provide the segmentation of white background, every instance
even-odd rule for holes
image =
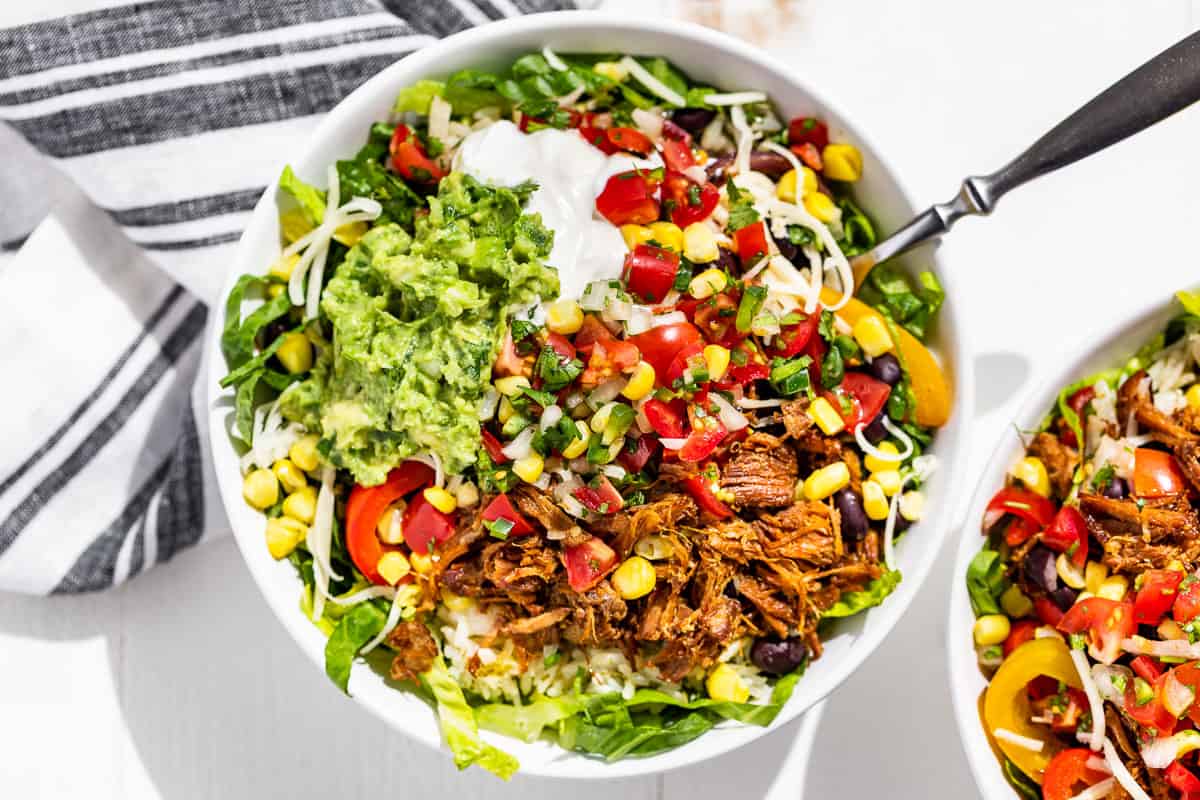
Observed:
[[[580,785],[517,777],[507,787],[479,772],[457,774],[447,758],[405,741],[334,692],[271,618],[228,538],[179,557],[123,588],[101,596],[36,599],[0,594],[0,796],[16,798],[483,797],[519,800],[609,798],[688,800],[743,798],[962,798],[976,796],[960,750],[949,703],[943,645],[952,545],[892,637],[830,701],[802,787],[797,724],[706,765],[659,777]],[[954,0],[753,0],[721,3],[662,0],[613,0],[603,4],[632,14],[699,18],[761,43],[866,128],[922,203],[947,200],[964,175],[992,171],[1102,87],[1200,25],[1200,0],[1011,0],[999,4]],[[948,265],[967,273],[965,294],[949,299],[966,309],[976,356],[978,406],[971,467],[980,468],[1037,367],[1068,357],[1064,347],[1103,326],[1109,315],[1165,299],[1174,288],[1198,282],[1193,246],[1200,209],[1200,110],[1193,109],[1102,155],[1014,193],[991,219],[965,221],[944,246]],[[59,212],[67,225],[107,228],[68,196]]]

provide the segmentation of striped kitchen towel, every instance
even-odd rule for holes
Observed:
[[[0,341],[6,342],[0,442],[0,590],[37,593],[90,591],[110,587],[198,542],[227,531],[206,454],[203,405],[193,401],[204,332],[233,248],[254,204],[287,153],[310,134],[321,115],[369,77],[405,54],[450,33],[505,16],[571,7],[571,0],[163,0],[131,4],[102,0],[83,12],[84,0],[41,0],[0,10],[0,35],[0,248],[21,250],[0,269]],[[64,228],[59,214],[30,233],[47,212],[51,185],[72,181],[114,224],[82,230]]]

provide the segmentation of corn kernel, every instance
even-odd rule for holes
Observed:
[[[704,347],[703,356],[710,380],[719,381],[725,374],[730,362],[731,356],[729,349],[718,344],[712,344]]]
[[[866,455],[864,459],[864,465],[869,473],[896,469],[899,463],[899,451],[895,445],[888,440],[876,445],[876,449],[885,454],[898,457],[891,459],[887,459],[871,454]]]
[[[1185,399],[1189,408],[1196,410],[1200,410],[1200,384],[1194,384],[1185,392]]]
[[[721,291],[726,287],[727,281],[725,273],[720,270],[713,268],[706,270],[693,278],[689,284],[689,294],[698,299],[705,299]]]
[[[316,490],[310,486],[305,486],[300,489],[288,495],[282,503],[282,511],[284,515],[305,524],[311,524],[315,517],[317,498]]]
[[[834,202],[826,194],[819,192],[811,192],[801,199],[806,210],[820,221],[827,224],[840,218],[841,212]]]
[[[512,468],[513,473],[529,484],[536,481],[542,474],[544,466],[544,460],[542,456],[535,452],[531,452],[528,456],[514,461]]]
[[[973,637],[977,645],[988,646],[1001,644],[1007,639],[1011,631],[1011,624],[1007,616],[1000,614],[990,614],[979,617],[975,622],[973,628]]]
[[[923,492],[916,490],[903,493],[898,504],[898,509],[899,515],[908,521],[913,522],[919,521],[923,515],[925,499]]]
[[[848,467],[844,462],[840,461],[817,470],[810,475],[804,484],[805,497],[810,500],[824,500],[849,484],[850,478]]]
[[[291,243],[307,234],[314,227],[305,212],[299,208],[293,208],[281,214],[279,219],[282,234],[285,241]]]
[[[854,182],[861,178],[863,170],[863,158],[861,152],[853,145],[841,143],[830,143],[822,151],[823,171],[824,176],[835,181]]]
[[[398,545],[404,542],[402,522],[404,513],[407,507],[405,499],[397,499],[386,508],[377,521],[376,532],[379,539],[386,544]]]
[[[429,574],[433,568],[433,560],[431,554],[415,551],[410,554],[408,558],[410,565],[415,572],[422,575]]]
[[[531,384],[528,378],[519,375],[500,378],[495,381],[495,386],[499,393],[507,397],[513,397],[519,395],[522,389],[530,388]]]
[[[591,432],[587,424],[581,420],[576,420],[575,423],[579,436],[570,443],[562,452],[563,457],[569,459],[573,459],[583,455],[587,448]]]
[[[376,569],[380,576],[390,585],[394,585],[411,571],[411,563],[400,551],[392,550],[384,553],[377,562]]]
[[[681,228],[672,222],[658,221],[647,226],[652,235],[652,239],[657,242],[660,247],[678,253],[682,253],[684,246],[684,234]]]
[[[275,461],[272,466],[272,470],[285,492],[292,493],[299,491],[307,485],[307,479],[301,470],[292,462],[286,458]]]
[[[625,386],[620,393],[629,400],[636,401],[645,397],[653,390],[656,376],[653,366],[645,361],[639,361]]]
[[[549,305],[546,310],[546,326],[552,332],[564,335],[574,334],[581,329],[583,322],[583,312],[578,302],[568,299],[557,301]]]
[[[298,544],[306,537],[308,530],[307,525],[287,517],[271,518],[267,522],[265,536],[268,549],[271,556],[277,560],[285,558],[293,552]]]
[[[633,224],[620,225],[620,232],[626,245],[629,250],[633,250],[638,244],[645,244],[651,241],[655,237],[647,226]]]
[[[882,318],[872,314],[865,314],[853,325],[852,335],[866,354],[872,358],[877,357],[893,349],[894,345],[892,338]]]
[[[683,232],[684,242],[684,255],[691,261],[695,263],[706,263],[718,260],[720,253],[715,234],[710,226],[704,222],[694,222],[686,227]]]
[[[1026,616],[1033,611],[1033,603],[1023,592],[1014,582],[1000,596],[1000,606],[1009,617],[1018,619]]]
[[[728,664],[722,663],[712,670],[706,678],[706,688],[710,698],[718,701],[744,703],[749,700],[749,690],[736,671]]]
[[[1046,467],[1039,458],[1030,456],[1023,458],[1015,464],[1010,473],[1030,490],[1044,497],[1050,497],[1051,489]]]
[[[287,291],[287,286],[279,283],[272,283],[266,287],[266,296],[268,300],[272,300]]]
[[[302,333],[297,331],[285,335],[284,340],[274,354],[289,374],[297,374],[305,372],[312,368],[313,358],[313,350],[310,340]]]
[[[423,492],[424,498],[439,511],[445,514],[451,514],[457,507],[457,501],[454,495],[442,488],[436,486],[427,488]]]
[[[787,202],[796,203],[799,198],[811,193],[818,191],[818,181],[815,173],[807,167],[801,167],[802,179],[798,179],[796,170],[790,170],[782,176],[776,188],[777,197]]]
[[[1085,567],[1085,585],[1087,590],[1095,594],[1108,576],[1108,566],[1100,562],[1088,561]]]
[[[469,611],[476,606],[474,599],[469,597],[455,594],[443,588],[441,595],[443,605],[451,611],[458,613],[464,613]]]
[[[869,519],[879,521],[886,519],[889,513],[889,504],[882,486],[874,480],[867,480],[862,483],[863,507]]]
[[[695,160],[698,165],[703,165],[708,161],[709,157],[708,153],[704,149],[696,148],[694,155]]]
[[[611,579],[612,586],[623,599],[630,600],[642,597],[650,593],[654,588],[656,580],[656,574],[653,566],[647,559],[635,555],[625,560],[614,573]]]
[[[1095,594],[1099,597],[1119,602],[1123,600],[1129,588],[1129,584],[1128,579],[1120,575],[1116,575],[1109,577],[1102,581],[1098,589]]]
[[[901,484],[901,478],[897,469],[889,469],[875,472],[870,477],[880,485],[886,495],[890,497],[896,494],[900,490]]]
[[[319,457],[317,449],[318,435],[306,435],[295,442],[289,450],[288,457],[299,468],[307,472],[315,470],[319,465]]]
[[[243,495],[249,505],[257,509],[262,510],[274,505],[278,500],[279,492],[279,485],[278,480],[273,472],[267,469],[256,469],[246,475],[243,484]]]
[[[598,74],[611,80],[619,83],[624,81],[628,76],[628,70],[625,66],[618,62],[608,62],[602,61],[593,65],[593,71]]]
[[[826,435],[832,436],[844,429],[844,419],[824,397],[818,397],[809,405],[808,415]]]
[[[639,556],[652,561],[669,559],[673,554],[674,548],[671,542],[667,537],[657,534],[648,534],[639,539],[634,546],[634,550]]]
[[[282,256],[275,262],[271,266],[268,274],[277,278],[283,281],[288,281],[295,267],[300,260],[300,255],[297,253],[289,256]]]
[[[1068,587],[1079,590],[1086,588],[1086,582],[1083,570],[1074,564],[1068,554],[1064,552],[1059,554],[1055,561],[1056,570],[1059,576]]]
[[[497,418],[501,425],[505,424],[516,413],[514,407],[508,397],[501,396],[497,410]]]
[[[337,228],[334,233],[333,239],[347,247],[353,247],[364,236],[368,229],[366,222],[360,221],[345,224]]]

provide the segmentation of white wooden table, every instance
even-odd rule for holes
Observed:
[[[943,644],[950,550],[890,639],[829,703],[805,780],[796,723],[741,751],[692,769],[655,778],[579,785],[518,777],[506,786],[479,772],[457,773],[447,760],[392,733],[336,693],[304,659],[264,607],[229,539],[197,549],[108,595],[38,599],[0,595],[0,796],[16,798],[451,797],[709,800],[735,798],[964,798],[976,794],[960,752],[947,694]],[[923,202],[947,200],[963,175],[994,169],[1087,97],[1200,24],[1197,0],[1023,0],[986,4],[958,0],[743,2],[720,3],[647,0],[614,0],[606,4],[640,15],[699,16],[764,44],[865,125]],[[1138,139],[1007,198],[993,220],[965,222],[946,245],[947,263],[970,274],[966,293],[955,298],[972,322],[979,390],[973,467],[981,467],[1036,366],[1062,357],[1060,347],[1102,326],[1109,313],[1151,301],[1200,278],[1190,247],[1200,214],[1200,110],[1192,109]]]

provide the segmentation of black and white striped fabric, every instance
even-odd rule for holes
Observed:
[[[203,420],[193,414],[193,397],[208,309],[216,300],[229,256],[258,197],[280,166],[278,158],[310,134],[321,115],[369,77],[402,56],[448,34],[504,16],[573,7],[571,0],[162,0],[132,4],[103,0],[91,11],[54,17],[56,0],[22,4],[28,23],[0,31],[0,248],[19,251],[0,272],[0,338],[5,344],[0,460],[0,590],[40,593],[89,591],[109,587],[226,528],[205,454]],[[116,226],[85,241],[72,232],[32,231],[49,210],[43,186],[65,174]]]

